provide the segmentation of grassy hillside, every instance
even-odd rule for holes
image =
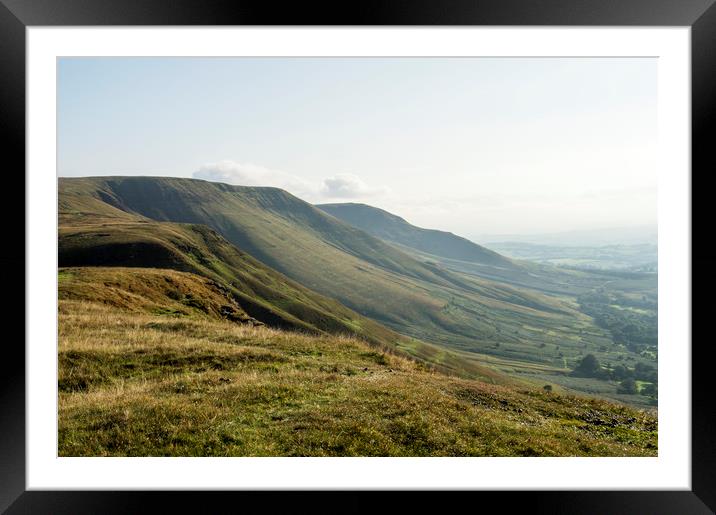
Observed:
[[[350,308],[408,334],[433,336],[440,341],[475,339],[494,340],[494,321],[489,321],[492,310],[514,311],[540,324],[540,319],[553,317],[556,312],[575,314],[570,307],[547,297],[519,292],[515,289],[496,284],[479,283],[432,265],[418,261],[376,238],[343,223],[283,191],[271,188],[245,188],[185,179],[149,178],[60,179],[60,198],[65,201],[64,210],[84,213],[90,201],[156,220],[208,225],[239,247],[264,263],[308,287],[338,300]],[[525,296],[531,297],[527,303],[521,303]],[[458,301],[449,306],[450,300],[456,297]],[[92,205],[92,213],[101,209]]]
[[[417,227],[409,223],[402,218],[381,209],[363,204],[347,203],[321,204],[316,207],[347,223],[389,243],[408,254],[426,263],[438,263],[451,270],[470,274],[500,282],[556,294],[579,294],[598,286],[604,282],[604,278],[598,274],[558,269],[550,266],[542,266],[526,261],[512,260],[491,250],[452,233]]]
[[[213,280],[217,286],[224,289],[250,316],[273,327],[313,332],[352,333],[378,344],[393,346],[401,336],[373,321],[347,308],[334,300],[313,292],[261,263],[229,242],[215,231],[204,225],[157,222],[142,216],[115,208],[97,196],[75,192],[72,181],[61,180],[59,204],[58,259],[60,267],[94,266],[162,268],[195,273]]]
[[[89,268],[61,268],[58,274],[58,300],[67,300],[98,303],[102,305],[133,312],[180,317],[192,316],[201,318],[222,319],[254,326],[261,326],[265,324],[247,314],[223,285],[210,279],[193,274],[171,270],[155,269],[111,267],[93,267]]]
[[[502,384],[513,382],[501,373],[475,362],[466,362],[454,353],[397,333],[347,308],[336,301],[312,292],[269,268],[237,249],[209,228],[200,225],[163,223],[126,219],[98,218],[81,215],[82,222],[74,226],[71,217],[63,216],[59,232],[59,295],[61,299],[87,300],[134,311],[155,313],[165,309],[167,315],[186,316],[198,311],[210,316],[218,314],[225,319],[251,322],[255,325],[265,324],[271,327],[316,334],[353,335],[390,352],[405,352],[408,348],[411,354],[443,372]],[[199,303],[195,299],[202,296],[212,301]]]
[[[151,220],[207,225],[220,233],[235,245],[279,271],[313,269],[319,264],[330,263],[329,258],[354,257],[375,266],[410,277],[425,279],[446,285],[450,284],[450,279],[441,276],[432,269],[362,231],[340,222],[307,203],[282,190],[275,188],[233,186],[199,180],[157,177],[120,177],[116,178],[85,178],[77,179],[61,178],[59,182],[60,212],[93,214],[119,210]]]
[[[132,178],[102,178],[60,179],[60,211],[61,235],[60,261],[67,266],[109,264],[91,260],[103,255],[121,256],[122,252],[101,252],[103,238],[126,238],[130,233],[133,241],[175,241],[175,232],[184,243],[169,246],[192,266],[184,268],[171,261],[144,263],[137,256],[147,254],[141,249],[131,250],[127,260],[111,263],[115,265],[161,266],[196,272],[229,282],[244,265],[224,266],[237,256],[215,250],[233,244],[255,257],[239,284],[247,285],[258,272],[274,280],[268,269],[258,270],[258,264],[268,265],[295,281],[291,290],[301,290],[299,284],[332,298],[365,317],[359,320],[355,314],[334,315],[339,305],[327,309],[325,296],[320,301],[303,292],[310,302],[294,302],[295,294],[274,297],[283,287],[272,288],[269,294],[257,295],[259,287],[237,288],[248,299],[238,301],[248,314],[265,322],[250,308],[253,297],[267,298],[270,308],[284,319],[290,314],[294,326],[305,324],[353,329],[370,339],[382,324],[408,337],[395,344],[406,353],[455,369],[479,362],[455,356],[495,357],[494,367],[533,379],[535,364],[552,382],[573,385],[580,391],[593,391],[593,385],[584,385],[565,376],[584,354],[595,353],[602,360],[612,359],[613,344],[608,331],[595,325],[592,318],[580,312],[574,299],[560,298],[453,271],[434,263],[417,259],[391,245],[341,221],[283,191],[273,188],[249,188],[187,179],[138,177]],[[126,224],[113,236],[105,236],[106,228],[120,222]],[[80,261],[74,260],[82,246],[91,247]],[[203,258],[191,257],[190,248],[209,249],[200,251]],[[423,341],[449,349],[450,353],[425,345]],[[302,313],[305,305],[312,306],[309,314]],[[616,392],[615,386],[607,388],[607,394]],[[119,221],[102,222],[102,217]]]
[[[195,303],[213,306],[224,301],[208,280],[184,273],[161,271],[137,271],[72,269],[60,272],[59,331],[59,456],[601,456],[655,456],[657,451],[657,421],[654,414],[600,401],[567,396],[535,389],[517,389],[447,376],[426,370],[415,362],[381,352],[364,341],[347,336],[301,334],[222,319],[222,315],[183,304],[174,294],[186,287],[196,294]],[[125,306],[126,287],[134,289],[131,303]],[[95,287],[113,281],[120,286]],[[167,288],[167,278],[176,286]]]
[[[263,265],[236,248],[207,227],[199,225],[130,221],[110,223],[74,225],[61,225],[59,232],[59,266],[123,266],[164,268],[196,273],[215,280],[230,292],[242,309],[255,318],[272,326],[307,331],[354,331],[362,325],[380,332],[380,327],[332,300],[316,294]],[[382,334],[372,335],[370,330],[364,335],[370,339],[390,341],[398,336],[385,329]]]
[[[396,243],[437,256],[512,269],[516,268],[515,264],[499,254],[452,233],[413,226],[402,218],[381,209],[363,204],[351,203],[341,203],[337,204],[320,204],[316,207],[337,218],[376,237],[391,242]]]

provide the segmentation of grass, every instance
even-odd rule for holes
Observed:
[[[124,310],[97,302],[64,298],[59,301],[59,456],[629,456],[657,455],[657,424],[655,414],[601,401],[544,392],[539,389],[507,387],[430,372],[418,363],[382,351],[355,337],[305,334],[235,323],[196,314],[181,318]]]
[[[259,325],[262,323],[248,315],[228,292],[210,279],[193,274],[171,270],[115,267],[93,267],[81,268],[61,268],[58,273],[58,295],[60,299],[97,302],[117,309],[171,316],[195,316],[218,319],[228,319]]]

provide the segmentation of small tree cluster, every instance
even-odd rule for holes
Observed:
[[[637,385],[634,379],[628,378],[621,381],[616,393],[629,394],[634,394],[638,393]]]
[[[572,375],[579,377],[592,377],[602,379],[609,379],[609,373],[601,365],[598,359],[592,354],[588,354],[582,358],[574,369]]]

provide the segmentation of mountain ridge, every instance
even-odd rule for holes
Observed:
[[[508,258],[451,232],[423,228],[412,225],[403,218],[379,208],[361,203],[331,203],[315,205],[320,209],[343,221],[363,230],[379,238],[410,247],[427,253],[452,259],[485,264],[507,268],[515,268],[515,264]]]

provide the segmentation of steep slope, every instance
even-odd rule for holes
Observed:
[[[539,364],[541,374],[560,382],[583,354],[590,353],[607,358],[613,341],[605,331],[595,326],[593,319],[579,312],[575,302],[448,270],[433,263],[420,261],[387,243],[345,223],[284,191],[273,188],[240,187],[189,179],[139,177],[60,179],[60,201],[68,214],[80,220],[88,210],[101,217],[105,211],[122,211],[138,218],[137,226],[152,223],[196,226],[204,224],[263,263],[310,289],[337,300],[345,306],[404,335],[462,353],[488,354],[501,361],[495,365],[506,372],[531,377],[534,373],[533,366],[523,367],[520,363]],[[441,356],[436,357],[414,341],[404,340],[397,346],[406,352],[440,363]],[[154,232],[149,230],[145,236],[150,238]]]
[[[210,228],[197,224],[179,224],[153,221],[117,210],[97,199],[89,198],[74,199],[61,195],[60,220],[58,235],[58,262],[61,267],[148,267],[190,272],[212,279],[223,288],[227,289],[248,315],[273,327],[314,332],[342,332],[358,334],[375,343],[393,345],[400,336],[331,299],[315,293],[266,266],[231,244]]]
[[[59,265],[65,267],[98,266],[107,267],[145,267],[169,269],[195,273],[220,281],[230,287],[242,308],[253,317],[275,327],[310,331],[323,330],[336,330],[342,326],[347,329],[352,320],[348,312],[337,303],[313,294],[273,272],[251,258],[235,251],[213,231],[201,225],[162,224],[154,222],[93,225],[79,227],[60,226]]]
[[[320,204],[316,207],[337,218],[378,238],[395,243],[437,256],[474,263],[501,267],[511,269],[518,268],[511,260],[499,254],[452,233],[436,230],[420,228],[412,225],[402,218],[381,209],[363,204],[353,203],[340,203],[338,204]]]
[[[450,297],[453,291],[481,294],[493,300],[491,291],[479,291],[479,286],[441,268],[419,261],[363,231],[341,222],[284,191],[273,188],[250,188],[186,179],[137,177],[133,178],[60,179],[60,198],[68,202],[73,197],[80,203],[91,197],[108,205],[107,209],[117,209],[153,220],[207,225],[262,262],[307,286],[338,299],[347,305],[372,317],[396,323],[409,324],[427,318],[439,326],[461,326],[460,321],[446,319],[440,312],[444,302],[435,302],[435,291],[426,292],[426,288],[438,288],[438,297]],[[529,307],[534,307],[535,300],[548,310],[554,310],[554,300],[534,297]]]
[[[76,209],[78,205],[97,213],[121,211],[137,215],[149,220],[208,225],[239,247],[265,263],[283,272],[316,266],[313,255],[328,251],[331,255],[325,259],[347,254],[387,270],[411,277],[449,285],[450,278],[442,277],[439,272],[360,230],[336,220],[309,204],[280,189],[264,187],[241,187],[198,180],[157,177],[111,177],[105,178],[60,179],[60,207],[66,206],[66,212]],[[104,208],[96,205],[96,200],[106,204]],[[299,233],[294,236],[288,234],[298,229]]]

